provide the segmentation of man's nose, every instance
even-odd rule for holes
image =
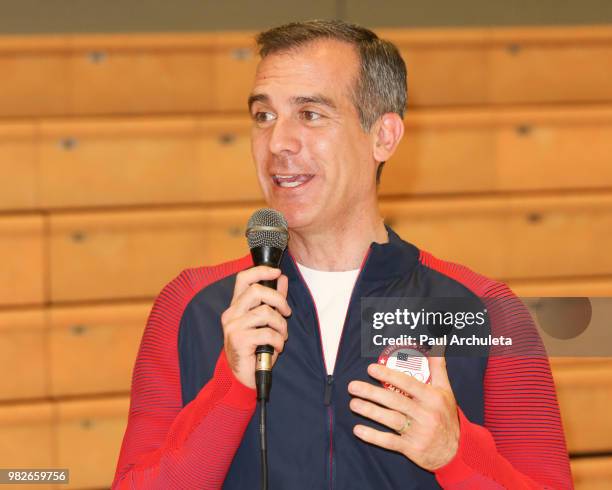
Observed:
[[[269,148],[270,152],[277,155],[290,153],[291,155],[299,152],[301,143],[299,137],[299,131],[298,124],[290,119],[278,118],[275,123],[272,129],[272,133],[269,142]]]

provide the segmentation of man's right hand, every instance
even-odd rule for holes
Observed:
[[[270,344],[275,350],[271,361],[274,364],[288,337],[286,317],[292,313],[286,299],[289,279],[278,269],[265,266],[258,266],[237,273],[233,296],[230,306],[223,312],[221,319],[224,335],[224,348],[228,362],[236,378],[248,387],[255,389],[256,346]],[[277,279],[277,290],[257,284],[262,280],[273,280]]]

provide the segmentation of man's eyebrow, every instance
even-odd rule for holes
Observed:
[[[292,98],[292,102],[297,105],[310,104],[317,104],[321,105],[326,106],[332,109],[337,109],[336,104],[329,98],[325,96],[318,94],[310,96],[298,96]]]
[[[322,105],[333,109],[337,109],[336,104],[329,98],[319,94],[304,96],[296,96],[291,98],[291,102],[295,105],[316,104]],[[269,96],[265,94],[251,94],[248,99],[248,107],[250,112],[253,104],[257,102],[267,103],[271,102]]]
[[[269,103],[269,97],[265,94],[253,94],[249,96],[248,101],[248,107],[250,113],[252,106],[255,102]]]

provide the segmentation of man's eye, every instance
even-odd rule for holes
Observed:
[[[302,115],[305,120],[309,121],[313,121],[317,120],[321,118],[321,115],[315,112],[311,111],[302,111]]]
[[[253,116],[256,122],[266,122],[271,121],[274,117],[272,113],[268,112],[256,112]]]

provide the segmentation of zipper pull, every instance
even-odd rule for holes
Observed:
[[[333,375],[327,375],[324,393],[324,405],[329,406],[331,402],[331,398],[333,385]]]

